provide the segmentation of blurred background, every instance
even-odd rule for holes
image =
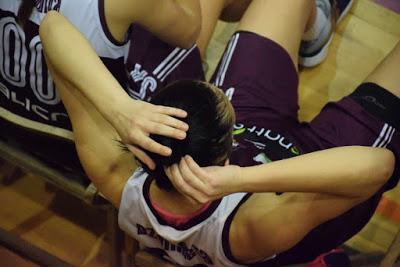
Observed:
[[[12,181],[0,183],[0,227],[55,255],[74,266],[108,266],[109,252],[109,241],[105,238],[106,216],[104,212],[92,209],[85,204],[47,184],[40,178],[28,173],[21,173]],[[307,121],[313,118],[328,101],[337,100],[353,91],[395,45],[400,39],[400,0],[356,0],[350,14],[338,27],[327,60],[317,68],[301,70],[300,81],[300,119]],[[400,226],[400,186],[385,195],[375,215],[368,225],[356,236],[346,243],[355,250],[366,252],[377,251],[385,252],[392,241]],[[219,23],[207,53],[207,58],[204,64],[208,77],[212,74],[228,39],[235,28],[235,24]],[[33,263],[6,249],[0,245],[0,267],[17,266],[38,266]],[[6,174],[15,167],[8,163],[0,162],[0,181],[6,178]]]

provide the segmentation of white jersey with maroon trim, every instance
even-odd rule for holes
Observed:
[[[35,7],[24,29],[19,26],[16,19],[21,0],[0,0],[0,116],[19,125],[50,134],[71,139],[72,135],[70,122],[56,90],[52,78],[49,74],[43,57],[42,46],[39,35],[39,26],[48,11],[54,10],[59,12],[67,18],[89,41],[107,67],[125,88],[127,81],[125,67],[125,61],[127,57],[129,46],[128,42],[121,43],[113,39],[105,22],[103,0],[34,0]],[[72,51],[65,51],[66,54]]]
[[[228,267],[245,266],[235,263],[230,251],[229,242],[229,229],[234,216],[237,210],[243,202],[247,200],[250,194],[244,193],[238,193],[227,196],[218,201],[213,202],[205,211],[191,219],[181,226],[174,226],[170,225],[159,215],[151,204],[149,193],[150,185],[153,179],[141,168],[134,173],[125,186],[122,197],[119,212],[119,224],[122,230],[140,242],[140,244],[171,261],[183,266],[230,266]]]

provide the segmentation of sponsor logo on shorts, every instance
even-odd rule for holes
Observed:
[[[300,151],[293,143],[288,140],[281,134],[273,131],[269,129],[258,127],[257,126],[247,127],[243,124],[238,123],[234,125],[234,129],[233,134],[237,136],[242,135],[246,133],[250,133],[253,135],[246,136],[245,141],[251,143],[258,149],[262,150],[266,149],[271,142],[288,151],[294,155],[300,155]]]
[[[387,106],[385,106],[377,100],[374,96],[367,95],[360,98],[370,103],[372,103],[379,107],[380,108],[384,110],[388,109],[385,107]]]
[[[254,161],[262,164],[266,164],[272,162],[272,160],[268,158],[266,154],[265,153],[261,153],[259,154],[253,158]]]
[[[135,88],[130,88],[129,87],[128,92],[130,96],[136,99],[144,100],[148,101],[150,97],[148,94],[150,90],[150,92],[154,92],[157,88],[158,84],[156,80],[156,79],[149,75],[149,74],[146,70],[142,70],[142,65],[136,63],[133,70],[130,73],[130,78],[135,84],[135,86],[139,87],[139,88],[138,92]]]
[[[131,88],[129,88],[129,95],[134,98],[149,101],[153,92],[158,88],[159,83],[163,83],[185,59],[196,47],[195,44],[192,48],[188,49],[175,48],[170,52],[168,56],[161,61],[153,71],[146,71],[142,65],[143,64],[135,63],[133,70],[130,71],[129,76],[130,76]]]
[[[229,100],[230,101],[232,101],[234,93],[235,93],[235,88],[231,87],[225,91],[225,94]]]

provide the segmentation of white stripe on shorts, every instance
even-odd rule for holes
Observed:
[[[223,69],[226,63],[229,52],[230,53],[233,43],[233,39],[232,37],[230,41],[229,41],[227,50],[224,54],[222,59],[221,64],[218,70],[218,72],[216,78],[215,85],[218,86],[219,86],[219,82],[221,75]]]
[[[185,51],[187,52],[177,61],[175,65],[170,68],[167,72],[161,79],[162,82],[167,78],[170,73],[175,70],[188,55],[196,48],[196,45],[195,45],[190,49]]]
[[[223,85],[226,73],[232,59],[233,53],[235,49],[239,39],[239,33],[238,33],[234,35],[229,44],[228,49],[224,56],[223,60],[218,73],[215,84],[217,86],[221,86]]]
[[[154,70],[153,73],[154,75],[158,75],[159,72],[163,70],[163,69],[170,61],[171,60],[177,55],[180,50],[183,50],[180,48],[175,48]]]
[[[385,147],[386,148],[389,143],[390,143],[395,132],[395,128],[392,127],[392,130],[390,136],[389,134],[389,138],[387,142],[383,147]]]
[[[165,74],[167,72],[173,67],[176,66],[176,62],[178,61],[186,54],[187,50],[183,50],[178,53],[178,54],[159,74],[158,72],[157,78],[161,80],[161,79]]]
[[[385,123],[379,135],[375,141],[373,145],[373,147],[386,147],[390,142],[395,131],[395,129],[391,126],[386,123]]]

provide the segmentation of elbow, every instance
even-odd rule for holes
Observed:
[[[388,180],[388,179],[392,177],[395,167],[395,163],[396,161],[395,156],[393,152],[387,149],[385,149],[381,152],[383,152],[381,170],[381,176],[382,184],[386,183]]]
[[[371,184],[370,191],[369,189],[367,193],[368,197],[373,194],[381,188],[392,176],[394,171],[395,165],[395,158],[394,153],[387,149],[380,149],[375,152],[375,157],[371,158],[371,162],[370,167],[367,172],[367,177],[369,177]]]
[[[351,171],[352,181],[354,181],[354,186],[348,196],[349,197],[359,199],[363,201],[367,199],[377,192],[392,176],[395,168],[395,156],[390,150],[382,148],[360,147],[364,150],[362,156],[356,160],[357,164],[353,163]]]
[[[57,24],[59,23],[60,16],[61,16],[58,12],[54,11],[49,11],[43,19],[40,25],[39,30],[39,34],[42,42],[49,38],[49,37],[52,33],[52,29],[57,28]]]
[[[40,24],[39,29],[39,33],[41,38],[46,35],[48,34],[51,29],[51,26],[56,18],[56,14],[54,13],[58,13],[55,11],[49,11],[45,16]]]

